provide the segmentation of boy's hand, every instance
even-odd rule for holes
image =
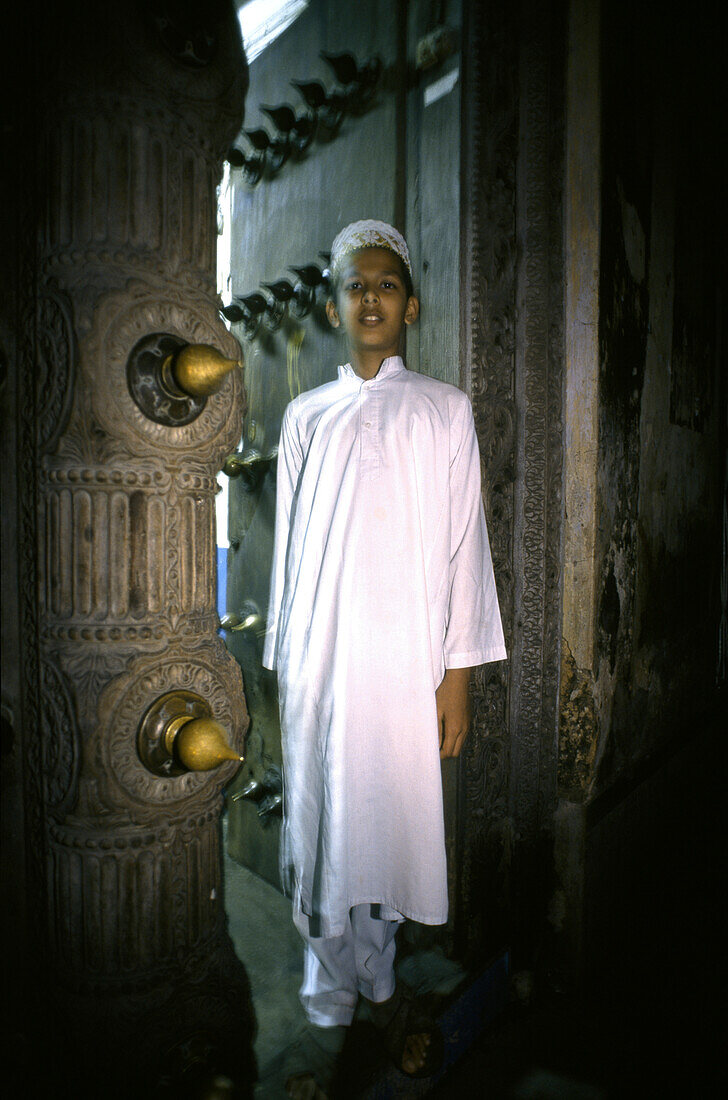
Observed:
[[[445,670],[444,677],[436,692],[436,700],[440,741],[440,759],[459,756],[469,730],[470,720],[469,684],[470,668],[454,668]]]

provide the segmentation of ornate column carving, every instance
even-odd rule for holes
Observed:
[[[191,5],[159,4],[59,5],[44,28],[42,165],[35,358],[25,384],[34,381],[33,488],[37,557],[39,722],[26,743],[27,802],[38,878],[46,883],[41,934],[57,985],[55,1004],[66,1020],[61,1030],[81,1082],[101,1071],[154,1078],[166,1056],[168,1080],[185,1071],[185,1058],[203,1062],[215,1045],[239,1048],[238,1070],[250,1056],[251,1023],[246,981],[225,934],[218,829],[222,785],[236,768],[158,778],[145,769],[137,752],[137,729],[147,708],[162,694],[179,687],[203,695],[239,750],[248,724],[240,672],[218,636],[215,597],[214,475],[239,438],[244,399],[240,371],[229,376],[219,393],[195,403],[187,420],[170,427],[148,418],[132,396],[126,369],[132,350],[153,333],[213,345],[230,358],[240,351],[219,318],[215,286],[216,188],[224,152],[240,125],[245,85],[244,61],[232,5],[213,3],[196,15]]]
[[[513,543],[516,409],[514,401],[516,239],[515,172],[518,137],[517,92],[517,42],[514,16],[503,4],[488,5],[487,14],[471,9],[465,43],[463,227],[461,240],[464,276],[464,361],[469,364],[471,397],[483,464],[485,505],[507,650],[511,653],[514,621]],[[510,843],[508,810],[510,756],[509,663],[498,663],[480,668],[474,677],[472,729],[461,764],[461,862],[458,925],[461,939],[469,953],[481,952],[484,940],[496,944],[506,909]]]
[[[518,940],[517,913],[535,861],[548,867],[540,842],[554,808],[558,691],[561,509],[562,261],[561,224],[561,5],[540,6],[524,0],[520,11],[500,2],[472,9],[465,41],[465,97],[462,249],[465,275],[463,318],[464,352],[484,467],[485,502],[509,661],[480,668],[474,682],[473,728],[461,769],[461,816],[459,927],[464,946],[473,954]]]

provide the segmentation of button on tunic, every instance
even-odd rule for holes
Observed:
[[[375,378],[363,381],[349,365],[340,368],[337,380],[295,398],[284,414],[279,450],[276,528],[264,665],[278,671],[285,786],[281,858],[283,884],[324,936],[340,935],[352,905],[376,902],[422,923],[439,924],[447,920],[447,889],[438,729],[435,693],[447,667],[469,667],[506,657],[481,496],[479,457],[469,399],[456,387],[407,370],[399,356],[385,360]]]

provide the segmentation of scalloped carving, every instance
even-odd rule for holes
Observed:
[[[39,299],[37,308],[36,387],[38,406],[43,409],[43,416],[37,420],[38,446],[40,451],[50,448],[65,425],[72,402],[77,351],[70,301],[66,295],[52,287],[47,287]]]
[[[75,711],[69,687],[60,669],[47,658],[41,662],[41,686],[43,694],[42,724],[43,774],[47,805],[60,814],[74,802],[78,771],[79,741]]]

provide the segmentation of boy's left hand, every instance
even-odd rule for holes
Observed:
[[[454,668],[445,670],[444,677],[436,692],[436,699],[438,722],[440,737],[440,759],[459,756],[467,735],[470,723],[470,709],[469,690],[470,668]]]

